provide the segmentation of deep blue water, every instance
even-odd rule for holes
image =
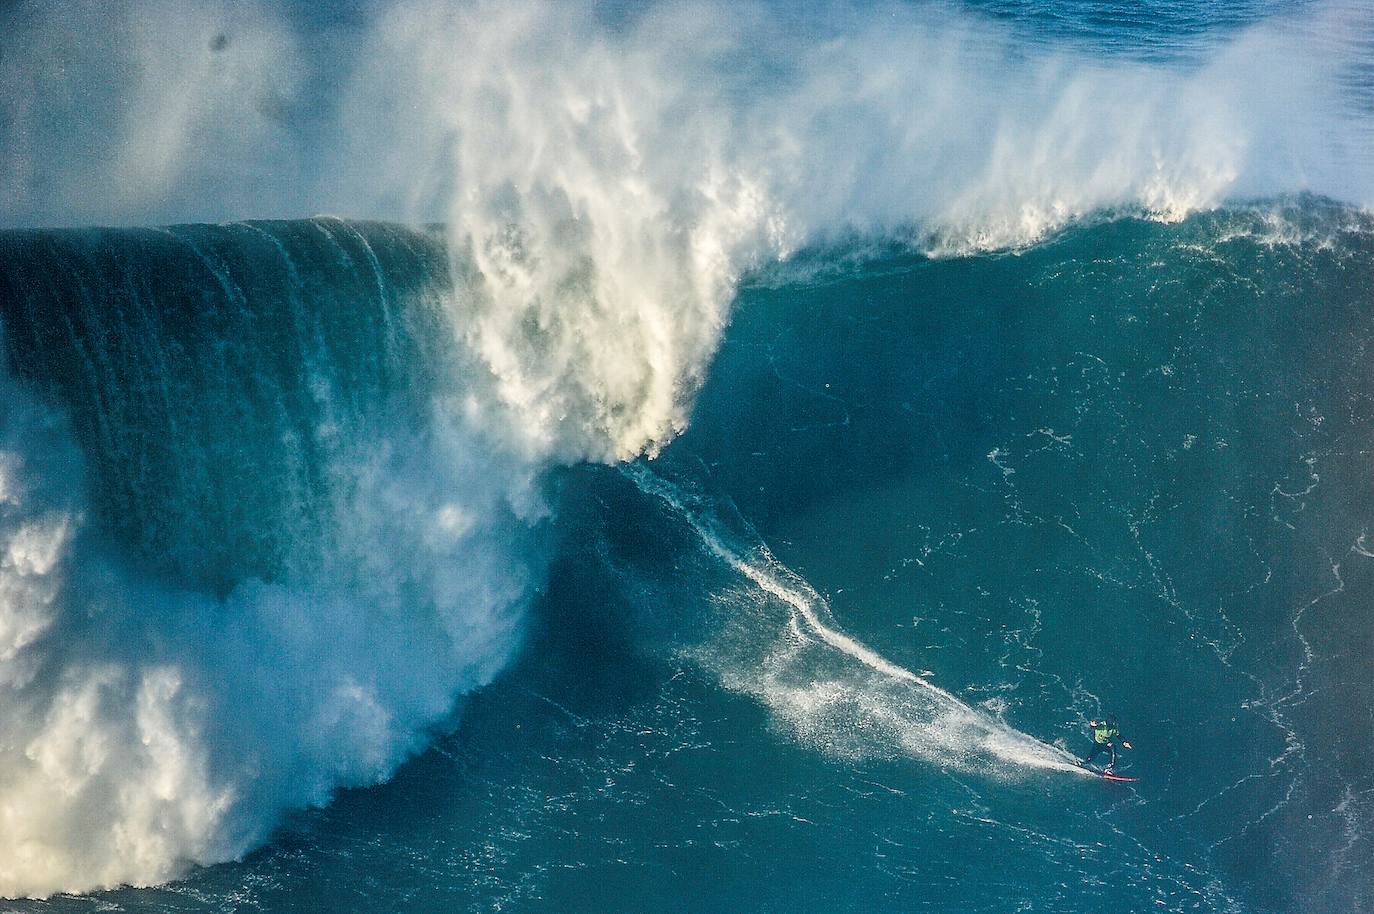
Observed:
[[[273,125],[259,153],[199,171],[214,130],[180,125],[176,105],[138,116],[184,158],[118,172],[143,194],[81,197],[94,152],[10,157],[14,210],[0,214],[0,891],[2,912],[188,911],[1355,912],[1374,910],[1374,351],[1374,221],[1369,212],[1368,12],[1335,4],[997,2],[971,3],[976,29],[928,34],[926,20],[970,11],[920,6],[918,18],[838,4],[740,13],[781,47],[827,49],[843,71],[845,40],[873,42],[871,81],[736,47],[718,52],[725,118],[696,122],[695,94],[649,80],[669,104],[642,113],[633,65],[606,75],[527,21],[490,14],[492,35],[530,28],[538,54],[514,43],[499,66],[565,73],[576,132],[500,130],[548,113],[484,84],[468,114],[500,139],[488,160],[470,120],[436,145],[458,147],[481,204],[395,211],[395,186],[340,216],[298,217],[351,198],[344,190],[382,146],[315,170],[296,157],[356,101],[336,53],[405,54],[354,39],[378,17],[366,4],[282,11],[305,56],[295,93],[228,80]],[[35,143],[94,129],[61,73],[97,52],[78,29],[39,82],[64,100],[38,123],[0,65],[0,137]],[[1301,112],[1239,90],[1290,41],[1308,59],[1331,58],[1341,104]],[[585,59],[663,60],[705,73],[636,31],[654,10],[607,2],[567,27],[617,32]],[[211,60],[272,45],[262,9],[203,6]],[[1083,776],[1069,761],[1087,748],[1087,721],[1111,713],[1122,722],[1126,785]],[[881,16],[937,58],[931,88],[886,57]],[[495,166],[524,142],[567,150],[526,188]],[[693,142],[653,119],[699,126],[739,173],[703,184]],[[771,190],[800,237],[746,244],[776,213],[749,209]],[[981,104],[1001,73],[1024,79],[1028,112]],[[842,99],[789,120],[787,80]],[[651,215],[622,223],[599,206],[622,182]],[[1189,129],[1134,146],[1175,102]],[[1134,93],[1159,96],[1104,127],[1095,116]],[[454,176],[414,173],[415,197],[444,197]],[[1326,131],[1307,148],[1284,130],[1309,116]],[[910,119],[952,134],[949,147],[898,129]],[[748,181],[775,172],[815,184],[781,190]],[[1256,57],[1226,57],[1227,41],[1249,34]],[[965,171],[967,150],[988,146],[988,171]],[[185,220],[278,215],[298,218],[201,224]],[[390,103],[360,119],[384,134]]]

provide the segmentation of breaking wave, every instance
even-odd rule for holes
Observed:
[[[1366,206],[1374,193],[1368,94],[1356,65],[1371,32],[1368,10],[1331,4],[1217,39],[1184,61],[1096,60],[947,6],[831,7],[825,17],[790,19],[769,8],[665,4],[608,23],[589,5],[395,3],[367,17],[306,26],[264,4],[24,4],[8,13],[0,63],[0,193],[4,225],[157,224],[336,212],[447,228],[426,230],[329,218],[151,229],[12,230],[0,237],[0,314],[7,360],[0,391],[0,817],[9,851],[0,862],[0,895],[33,895],[170,879],[186,865],[234,858],[263,840],[288,808],[325,801],[337,787],[382,781],[517,651],[524,612],[548,565],[546,471],[557,465],[652,455],[685,427],[742,277],[811,249],[899,245],[945,256],[1028,245],[1072,221],[1122,211],[1170,221],[1226,201],[1307,192]]]

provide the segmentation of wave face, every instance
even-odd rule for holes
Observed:
[[[998,908],[1030,892],[1050,907],[1333,911],[1366,898],[1370,770],[1358,759],[1359,727],[1332,735],[1331,720],[1361,720],[1369,597],[1364,437],[1370,409],[1363,359],[1374,225],[1350,207],[1304,197],[1194,217],[1176,225],[1126,218],[1075,228],[1019,253],[943,259],[873,247],[814,249],[750,278],[687,431],[653,462],[616,474],[588,466],[547,474],[576,444],[534,446],[549,429],[536,411],[532,436],[493,433],[492,416],[519,417],[454,304],[453,275],[469,267],[439,232],[337,220],[0,234],[5,340],[2,540],[5,836],[18,851],[3,874],[12,895],[187,877],[168,889],[106,893],[98,901],[129,909],[212,908],[249,890],[267,907],[405,897],[423,904],[528,902],[535,909],[651,905],[667,890],[745,909],[784,904],[801,885],[819,908],[922,904]],[[1148,794],[1084,798],[1082,780],[1059,773],[1086,719],[1109,707],[1128,720]],[[510,676],[477,695],[469,721],[380,792],[350,795],[238,864],[185,872],[184,863],[234,859],[263,842],[288,808],[324,802],[338,786],[375,783],[450,726],[455,702],[507,664],[532,621],[533,641]],[[660,869],[698,853],[704,823],[724,850],[764,842],[772,854],[711,858],[735,876],[715,888]],[[977,879],[966,864],[991,842],[1014,881]],[[1199,766],[1197,726],[1228,739],[1225,765]],[[847,863],[821,871],[807,864],[818,824]],[[592,412],[568,434],[580,442],[611,413]]]
[[[686,876],[673,883],[729,907],[877,910],[1009,910],[1026,901],[1043,910],[1344,911],[1374,900],[1367,859],[1374,831],[1369,758],[1374,577],[1369,530],[1369,303],[1374,292],[1374,223],[1366,213],[1308,198],[1226,209],[1171,224],[1128,218],[1073,228],[1019,253],[936,259],[905,253],[859,264],[832,250],[784,266],[746,286],[687,433],[626,482],[589,470],[563,516],[581,542],[554,572],[559,624],[581,612],[599,634],[629,627],[632,641],[674,657],[628,709],[560,697],[568,675],[530,687],[561,702],[549,716],[589,715],[580,728],[640,734],[652,775],[627,781],[618,796],[654,821],[705,822],[725,850],[710,859],[739,881],[717,893]],[[1120,793],[1056,773],[1048,745],[1083,753],[1087,720],[1115,712],[1136,747],[1122,761],[1142,782]],[[749,714],[678,683],[696,672],[765,708],[768,736],[746,732]],[[551,832],[602,806],[587,789],[569,814],[539,817]],[[666,826],[661,843],[688,857],[695,833]],[[632,738],[604,761],[613,772],[637,756]],[[590,650],[571,650],[570,670],[608,662]],[[598,607],[605,592],[626,594],[621,610]],[[691,774],[674,754],[689,755],[712,774]],[[676,855],[644,851],[645,872]],[[664,717],[688,736],[657,738]],[[608,843],[633,831],[613,825],[597,836]],[[816,873],[816,842],[832,857]],[[535,862],[513,847],[514,869]],[[643,780],[671,782],[659,797]]]

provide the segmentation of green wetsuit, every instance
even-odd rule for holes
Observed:
[[[1121,738],[1120,729],[1107,722],[1094,720],[1089,722],[1092,729],[1092,745],[1087,755],[1082,758],[1081,762],[1086,765],[1090,763],[1099,755],[1105,751],[1110,753],[1110,761],[1107,767],[1111,768],[1115,765],[1116,757],[1116,741],[1127,743]]]

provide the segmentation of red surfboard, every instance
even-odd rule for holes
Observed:
[[[1138,778],[1114,774],[1114,773],[1103,772],[1099,775],[1105,780],[1121,782],[1135,782],[1139,780]]]
[[[1078,761],[1078,767],[1086,774],[1099,777],[1106,780],[1121,782],[1137,782],[1139,779],[1135,777],[1120,775],[1107,771],[1103,771]]]

